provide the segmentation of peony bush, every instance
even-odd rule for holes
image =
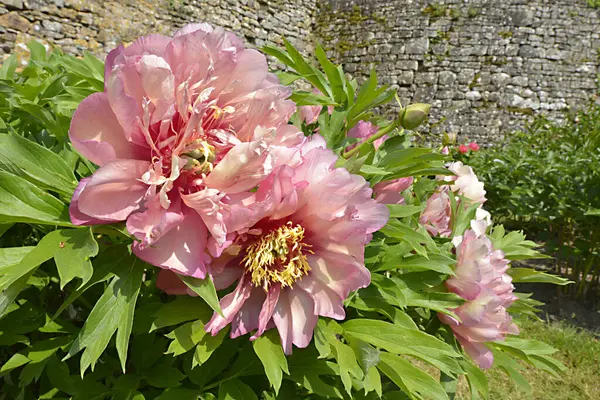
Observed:
[[[349,77],[316,46],[316,60],[307,60],[292,46],[247,49],[240,37],[209,24],[190,24],[169,37],[151,34],[110,52],[104,64],[87,54],[82,60],[46,50],[32,42],[30,63],[19,72],[13,56],[0,69],[5,96],[0,99],[0,244],[0,323],[2,398],[147,399],[453,399],[458,380],[467,379],[473,398],[488,398],[488,383],[481,369],[500,367],[524,390],[529,390],[519,371],[524,363],[558,376],[566,367],[550,357],[554,350],[544,343],[518,338],[518,319],[533,316],[539,303],[514,288],[513,281],[568,283],[562,279],[525,268],[510,268],[510,261],[539,255],[520,232],[505,232],[484,209],[486,189],[468,165],[451,161],[447,150],[415,147],[410,133],[426,119],[429,107],[424,104],[403,105],[395,119],[384,119],[374,110],[395,99],[395,91],[379,86],[375,72],[362,84]],[[267,54],[283,65],[285,70],[269,72]]]

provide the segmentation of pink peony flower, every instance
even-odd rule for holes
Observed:
[[[457,263],[455,271],[456,276],[447,280],[445,284],[449,291],[457,294],[467,302],[452,311],[460,318],[460,322],[454,318],[444,314],[438,314],[441,321],[450,326],[466,353],[483,369],[490,368],[493,362],[493,355],[484,343],[489,342],[503,340],[507,334],[518,334],[519,330],[506,310],[517,298],[513,293],[514,288],[511,277],[506,272],[509,267],[509,261],[504,258],[504,254],[499,250],[494,250],[490,241],[485,235],[477,236],[473,230],[467,230],[457,248]]]
[[[323,107],[319,105],[315,105],[313,106],[302,106],[298,107],[300,118],[303,121],[308,125],[316,123]],[[331,115],[334,109],[334,106],[327,106],[327,112]],[[315,88],[312,92],[318,95],[322,95],[321,91]]]
[[[441,150],[441,154],[445,155],[449,155],[450,153],[448,146],[444,146]]]
[[[427,201],[426,206],[421,215],[419,221],[432,236],[448,237],[451,235],[452,231],[450,223],[451,221],[451,205],[447,186],[443,186],[430,197]]]
[[[383,182],[374,185],[373,189],[376,201],[383,204],[404,204],[405,200],[402,193],[412,185],[414,180],[411,176],[406,178],[400,178],[395,180]]]
[[[452,182],[451,189],[454,192],[467,198],[470,202],[483,204],[486,200],[485,196],[486,192],[484,189],[484,184],[480,182],[470,166],[465,165],[460,161],[452,163],[452,164],[447,168],[457,176],[448,176],[443,178],[448,182]]]
[[[466,145],[462,144],[460,145],[459,146],[458,151],[462,154],[466,154],[469,150],[469,149]]]
[[[295,110],[294,102],[286,100],[291,90],[280,85],[276,77],[269,73],[265,56],[255,50],[245,49],[240,39],[232,34],[206,24],[186,25],[171,38],[154,34],[140,38],[127,48],[120,47],[110,52],[105,63],[105,92],[90,95],[82,102],[74,114],[69,134],[75,149],[101,167],[88,179],[83,179],[75,192],[70,210],[75,225],[127,220],[127,229],[137,240],[132,249],[139,257],[155,265],[198,277],[205,277],[208,248],[216,257],[226,241],[226,220],[229,215],[229,202],[255,187],[279,164],[288,161],[293,148],[303,141],[303,135],[286,122]]]
[[[224,285],[230,284],[233,273],[238,284],[233,292],[223,297],[220,304],[225,318],[215,313],[205,329],[214,335],[230,323],[232,339],[255,330],[253,340],[272,327],[277,327],[286,355],[292,353],[292,345],[305,348],[310,342],[319,315],[342,320],[345,316],[343,302],[350,292],[367,286],[370,282],[370,273],[364,265],[364,245],[370,241],[371,234],[385,225],[389,216],[388,208],[374,201],[368,184],[362,177],[350,174],[347,170],[333,167],[337,159],[334,153],[324,148],[325,142],[319,137],[314,137],[302,150],[302,160],[296,167],[280,166],[264,181],[250,199],[231,212],[240,212],[238,221],[231,221],[228,231],[236,233],[232,243],[212,265],[228,277],[223,278],[217,273],[214,280],[221,279]]]
[[[351,138],[355,138],[362,139],[357,143],[353,144],[346,147],[345,151],[349,151],[365,140],[369,138],[373,135],[378,132],[379,128],[378,126],[373,124],[370,122],[361,120],[352,128],[347,132],[347,137]],[[377,149],[382,145],[384,141],[388,139],[388,135],[386,135],[378,139],[373,142],[373,146]]]
[[[480,146],[476,143],[474,142],[472,142],[468,144],[469,149],[473,151],[478,151],[480,150]]]

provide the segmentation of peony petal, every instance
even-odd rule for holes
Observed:
[[[180,204],[173,205],[168,209],[164,209],[161,205],[159,196],[155,195],[145,202],[145,211],[135,213],[129,216],[126,224],[128,232],[141,241],[141,247],[147,247],[158,241],[170,230],[177,226],[183,221],[184,217],[182,213]]]
[[[140,202],[147,191],[149,187],[138,180],[149,167],[149,163],[145,161],[131,160],[114,160],[103,166],[95,172],[79,196],[78,205],[80,211],[92,217],[107,220],[125,220],[131,212],[138,208]]]
[[[266,176],[270,173],[273,167],[266,143],[261,141],[242,143],[233,147],[221,161],[216,166],[204,181],[204,184],[209,187],[225,193],[235,193],[245,191],[253,188]]]
[[[183,212],[184,219],[180,224],[170,229],[158,240],[154,242],[151,246],[145,247],[139,242],[136,242],[133,247],[134,253],[143,260],[153,265],[172,270],[180,274],[191,276],[203,279],[206,275],[205,254],[205,250],[207,239],[207,230],[202,220],[197,213],[192,210],[186,208]]]
[[[251,338],[251,340],[255,340],[265,332],[269,323],[271,320],[280,295],[281,290],[281,286],[276,284],[271,286],[268,291],[265,299],[262,305],[258,319],[258,330]]]
[[[225,194],[220,194],[218,190],[214,189],[205,189],[189,195],[180,195],[187,206],[195,210],[200,216],[218,245],[225,244],[227,231],[225,221],[229,213],[226,205],[221,202]]]
[[[308,263],[311,268],[310,274],[322,284],[330,289],[337,294],[340,298],[345,299],[351,291],[368,286],[370,282],[370,272],[365,266],[352,257],[344,254],[328,251],[315,247],[314,254],[307,255]]]
[[[292,316],[292,326],[293,344],[300,348],[304,348],[308,346],[312,338],[314,329],[318,319],[314,312],[315,305],[313,299],[305,292],[301,290],[286,290],[290,307],[290,312]]]
[[[230,337],[235,338],[246,334],[258,328],[259,322],[259,316],[262,304],[266,296],[263,289],[254,287],[248,299],[244,303],[231,322],[231,330]]]
[[[311,275],[310,275],[295,283],[297,287],[302,289],[308,293],[313,298],[315,306],[314,313],[317,315],[342,320],[345,318],[345,311],[343,305],[343,299],[340,295],[330,288],[324,283],[320,281]]]
[[[235,290],[222,298],[220,302],[220,306],[224,317],[214,312],[212,319],[205,325],[205,330],[214,336],[222,329],[230,323],[251,295],[253,287],[246,277],[242,276]]]
[[[485,344],[481,343],[473,342],[459,336],[456,336],[465,351],[475,362],[481,369],[488,369],[492,366],[494,359],[493,354],[490,349],[485,346]]]
[[[125,137],[123,130],[111,108],[106,93],[94,93],[83,100],[78,107],[73,116],[69,132],[69,136],[76,150],[91,161],[101,166],[117,158],[124,158],[143,159],[149,151],[128,141]]]
[[[79,197],[81,193],[87,185],[91,178],[89,177],[81,180],[78,185],[74,192],[71,202],[69,206],[69,210],[71,222],[75,225],[87,225],[106,224],[118,221],[119,220],[103,220],[91,217],[83,213],[79,209]]]
[[[169,270],[161,269],[158,273],[156,284],[157,288],[161,289],[163,291],[168,294],[175,295],[183,295],[198,296],[195,292],[188,288],[188,286],[179,278],[177,274]]]

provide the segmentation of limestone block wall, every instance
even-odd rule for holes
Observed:
[[[371,67],[375,68],[382,81],[397,88],[403,102],[418,101],[432,103],[431,132],[453,132],[486,142],[504,132],[512,130],[533,114],[543,113],[558,120],[569,107],[583,107],[596,97],[598,89],[600,34],[599,11],[588,6],[586,0],[444,0],[436,1],[414,0],[324,0],[320,4],[315,30],[333,57],[345,65],[346,71],[357,76],[366,77]]]
[[[267,43],[279,43],[283,36],[305,51],[310,52],[313,41],[311,37],[317,0],[124,0],[114,1],[92,0],[0,0],[0,53],[5,56],[24,47],[24,43],[34,38],[59,46],[67,53],[80,55],[85,49],[102,56],[120,43],[128,43],[140,36],[150,33],[172,34],[176,29],[189,22],[207,22],[227,28],[244,37],[251,46],[261,46]]]

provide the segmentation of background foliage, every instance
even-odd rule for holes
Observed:
[[[289,68],[280,78],[286,83],[304,79],[323,94],[297,91],[292,98],[300,104],[334,105],[331,115],[324,106],[317,123],[310,127],[296,118],[295,123],[309,135],[317,127],[332,149],[341,155],[339,164],[375,183],[401,177],[417,177],[412,193],[406,193],[406,205],[390,205],[392,218],[366,249],[366,263],[372,274],[372,285],[353,294],[346,302],[348,319],[341,323],[324,318],[319,321],[312,344],[285,358],[276,333],[271,331],[251,343],[246,336],[232,340],[223,333],[212,337],[203,329],[223,292],[216,293],[210,280],[185,280],[200,297],[168,296],[155,287],[157,269],[141,262],[129,253],[130,238],[122,226],[72,227],[67,206],[78,179],[88,176],[95,167],[72,151],[67,135],[70,118],[79,101],[92,92],[103,89],[102,63],[89,55],[80,60],[54,52],[48,56],[41,44],[31,43],[31,62],[17,73],[15,59],[9,59],[0,70],[0,291],[0,359],[1,399],[46,399],[55,398],[132,400],[241,399],[453,399],[458,378],[466,377],[473,398],[488,398],[489,390],[486,376],[462,353],[451,331],[438,320],[437,312],[450,314],[463,300],[445,289],[443,282],[453,274],[454,256],[449,239],[433,239],[417,221],[421,210],[437,184],[432,175],[447,173],[444,157],[427,149],[414,147],[410,131],[420,110],[406,106],[395,121],[380,120],[371,110],[394,99],[394,92],[379,86],[374,72],[362,85],[344,75],[342,68],[329,62],[319,47],[315,64],[308,62],[288,43],[285,50],[270,48],[264,50]],[[530,387],[520,373],[525,363],[557,376],[565,367],[549,356],[556,351],[542,342],[513,338],[492,345],[498,367],[524,391]],[[348,153],[346,133],[358,120],[372,120],[390,137],[376,153],[370,139]],[[496,248],[503,249],[511,260],[535,256],[534,245],[517,232],[507,233],[498,225],[491,236]],[[513,280],[564,283],[560,279],[523,269],[513,269]],[[516,315],[533,315],[538,302],[523,294],[510,310]],[[453,220],[457,232],[467,226],[472,214],[455,206]]]
[[[556,272],[566,274],[578,284],[569,287],[572,294],[580,298],[598,291],[600,268],[598,257],[600,238],[600,220],[592,211],[600,207],[600,106],[592,105],[589,109],[581,111],[574,115],[565,115],[564,123],[554,123],[542,117],[538,118],[523,131],[508,135],[500,145],[475,153],[469,153],[468,160],[486,186],[488,200],[486,206],[498,220],[513,229],[523,229],[531,238],[545,243],[545,253],[554,257]]]

